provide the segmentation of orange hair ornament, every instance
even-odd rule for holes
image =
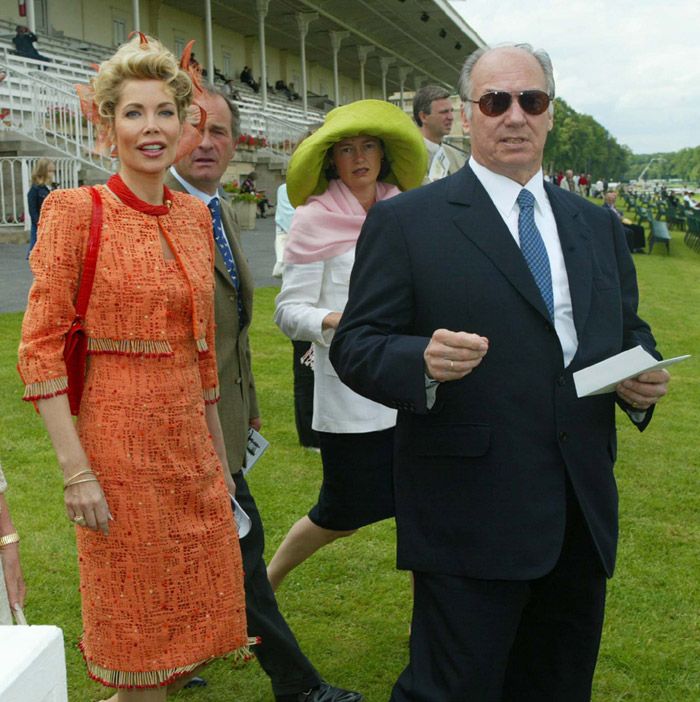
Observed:
[[[203,94],[201,79],[201,69],[196,62],[192,60],[192,47],[195,40],[191,40],[186,46],[180,61],[180,66],[189,76],[193,84],[193,101],[186,111],[182,132],[175,157],[176,162],[195,149],[202,142],[204,126],[206,122],[206,112],[195,100]],[[110,138],[108,125],[102,120],[95,98],[93,80],[86,84],[78,84],[74,86],[80,102],[81,111],[85,118],[95,129],[94,145],[92,149],[94,153],[104,157],[114,157],[114,153]],[[140,41],[140,47],[148,47],[148,37],[140,31],[134,31],[129,34],[129,39],[138,34]],[[99,65],[94,64],[90,66],[98,73],[100,69]]]
[[[193,85],[193,101],[188,110],[183,125],[183,130],[178,145],[175,161],[178,161],[191,152],[200,144],[203,138],[203,132],[207,117],[205,109],[197,101],[204,93],[202,85],[202,69],[198,62],[194,59],[192,50],[195,40],[190,40],[184,47],[180,60],[180,69],[188,73]]]

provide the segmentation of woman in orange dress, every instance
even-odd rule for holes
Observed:
[[[46,199],[42,212],[39,241],[29,260],[35,277],[23,325],[18,367],[26,386],[24,399],[35,402],[43,418],[64,474],[66,511],[76,527],[84,632],[80,644],[91,677],[119,691],[112,699],[120,701],[159,702],[165,699],[166,686],[212,658],[245,651],[247,640],[241,561],[229,495],[236,491],[229,472],[216,405],[218,395],[213,316],[213,241],[209,211],[190,195],[170,192],[163,184],[165,171],[174,160],[193,86],[172,55],[156,41],[136,37],[102,65],[92,85],[102,125],[119,159],[119,173],[98,189],[103,203],[103,227],[94,283],[85,320],[89,352],[85,385],[77,425],[72,422],[67,395],[67,377],[62,355],[65,335],[75,315],[74,305],[91,222],[91,196],[87,189],[57,190]]]

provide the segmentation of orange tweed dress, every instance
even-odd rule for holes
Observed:
[[[247,643],[241,556],[221,464],[214,450],[205,419],[205,403],[218,400],[213,317],[213,243],[210,214],[204,205],[188,195],[175,193],[167,216],[146,215],[119,202],[105,187],[100,187],[104,208],[104,222],[95,280],[86,318],[89,354],[86,382],[76,429],[103,490],[112,516],[109,537],[76,526],[84,632],[81,645],[90,676],[112,687],[152,687],[163,685],[211,658],[245,652]],[[90,225],[91,201],[87,189],[54,191],[44,203],[38,240],[30,260],[35,279],[24,318],[18,368],[26,385],[25,400],[35,400],[66,392],[67,383],[62,354],[64,336],[75,314],[73,306]],[[160,231],[177,258],[168,262],[161,253]]]

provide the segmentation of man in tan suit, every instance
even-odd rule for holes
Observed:
[[[220,181],[234,154],[239,128],[239,113],[234,103],[221,92],[213,90],[197,100],[207,113],[204,137],[200,145],[172,168],[166,184],[176,190],[186,191],[204,201],[212,213],[214,238],[216,243],[215,281],[216,348],[221,396],[219,410],[229,462],[236,485],[236,498],[252,521],[251,531],[240,541],[245,575],[246,611],[250,636],[259,636],[262,642],[255,647],[256,657],[271,680],[276,702],[360,702],[363,695],[334,687],[323,681],[301,650],[278,607],[267,577],[266,565],[263,559],[264,537],[262,521],[241,469],[244,465],[248,427],[260,428],[261,422],[257,405],[248,334],[252,314],[254,281],[240,244],[238,223],[231,207],[219,194]]]
[[[444,137],[450,134],[454,120],[453,107],[449,91],[443,88],[433,85],[427,85],[416,91],[413,100],[413,112],[414,120],[422,134],[429,154],[428,169],[424,183],[430,182],[455,173],[464,165],[467,155],[460,150],[444,142]]]

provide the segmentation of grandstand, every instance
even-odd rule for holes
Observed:
[[[484,43],[445,0],[204,0],[198,4],[185,0],[28,0],[18,5],[17,0],[0,0],[0,68],[7,76],[0,84],[0,229],[22,225],[26,210],[25,196],[34,159],[46,155],[59,161],[62,188],[104,180],[115,164],[95,152],[95,136],[92,126],[83,119],[73,85],[90,80],[94,65],[105,59],[135,29],[157,36],[178,55],[190,39],[196,39],[195,52],[208,80],[226,87],[237,100],[241,113],[241,130],[246,136],[227,173],[232,180],[255,168],[261,185],[271,193],[283,179],[288,157],[297,142],[331,107],[366,97],[389,99],[403,105],[405,96],[427,81],[454,89],[460,66],[466,55]],[[37,48],[50,62],[17,56],[12,41],[17,24],[25,24],[38,35]],[[258,84],[258,90],[238,80],[246,65]],[[273,89],[278,80],[290,87],[290,92]],[[19,17],[19,7],[26,7],[26,16]]]

